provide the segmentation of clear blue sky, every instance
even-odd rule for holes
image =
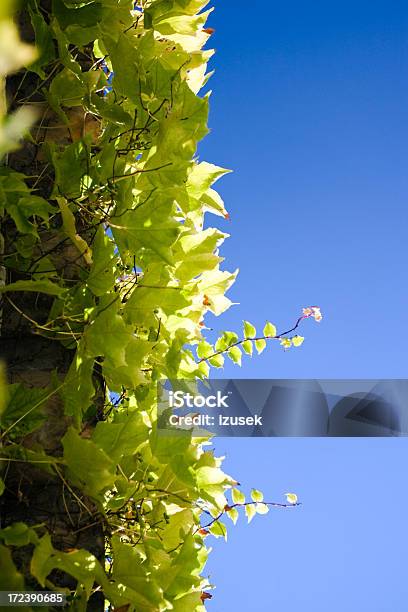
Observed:
[[[244,317],[259,325],[269,318],[282,331],[295,321],[302,306],[321,305],[325,320],[319,325],[308,319],[302,327],[306,340],[301,349],[284,352],[273,345],[261,357],[245,360],[242,370],[227,364],[222,376],[298,378],[407,378],[408,310],[407,258],[408,210],[408,3],[398,0],[266,1],[218,1],[209,24],[217,30],[211,41],[218,51],[213,66],[210,134],[199,148],[201,158],[235,170],[217,185],[233,220],[217,223],[232,235],[221,251],[228,269],[240,268],[240,275],[229,296],[240,304],[212,323],[216,329],[238,329]],[[229,544],[216,540],[208,571],[218,587],[207,607],[211,612],[259,612],[294,608],[303,612],[385,612],[406,609],[408,598],[406,574],[408,485],[406,477],[408,446],[406,439],[219,439],[215,443],[218,454],[227,454],[226,467],[249,490],[252,485],[265,491],[267,499],[279,500],[284,492],[294,490],[305,504],[292,512],[276,511],[230,530]]]

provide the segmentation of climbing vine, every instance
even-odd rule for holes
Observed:
[[[206,535],[225,536],[224,515],[235,522],[242,507],[249,519],[273,506],[292,507],[299,503],[292,493],[284,504],[265,502],[258,490],[247,503],[235,480],[223,472],[207,438],[194,439],[188,430],[174,438],[158,435],[156,390],[159,379],[205,379],[228,358],[239,364],[243,353],[262,352],[269,340],[278,342],[286,349],[304,342],[295,332],[304,318],[322,319],[318,307],[306,307],[290,331],[280,333],[268,322],[259,337],[251,323],[245,321],[242,336],[225,331],[212,346],[205,337],[205,314],[221,315],[232,304],[226,295],[237,274],[222,269],[219,248],[227,235],[203,221],[208,213],[229,218],[223,202],[211,185],[228,171],[197,158],[197,144],[207,133],[209,93],[201,93],[208,79],[207,64],[214,51],[204,48],[213,30],[205,27],[209,13],[206,0],[29,0],[19,16],[20,42],[16,26],[6,13],[1,14],[0,27],[14,44],[14,57],[0,41],[0,70],[3,81],[3,117],[0,138],[0,210],[2,218],[2,328],[3,358],[11,377],[0,406],[1,444],[1,494],[26,505],[26,520],[3,521],[0,531],[0,589],[65,589],[71,610],[85,610],[92,596],[101,592],[110,609],[185,612],[204,610],[211,586],[203,575],[207,554]],[[58,484],[70,544],[57,542],[51,519],[39,519],[27,491],[15,475],[15,465],[30,469],[30,487],[44,480]],[[94,528],[103,536],[102,555],[74,538]],[[35,340],[38,353],[27,354],[29,365],[22,371],[18,343],[28,353]],[[75,580],[74,588],[61,583],[61,573]],[[34,380],[32,370],[42,373]]]

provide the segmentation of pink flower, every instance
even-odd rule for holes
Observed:
[[[321,312],[320,307],[314,306],[309,307],[303,308],[303,317],[301,318],[307,318],[312,317],[316,320],[315,321],[319,322],[322,320],[322,316]]]

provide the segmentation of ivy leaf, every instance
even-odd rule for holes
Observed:
[[[0,287],[0,293],[8,292],[23,291],[43,293],[50,295],[53,295],[57,297],[62,298],[66,290],[62,287],[46,279],[36,281],[34,280],[29,280],[25,281],[21,280]]]
[[[302,345],[304,341],[304,337],[297,335],[292,338],[292,342],[293,346],[298,347]]]
[[[0,590],[7,590],[24,591],[25,587],[25,582],[22,574],[18,571],[13,562],[10,549],[5,546],[0,545]]]
[[[227,511],[227,514],[230,519],[231,519],[235,526],[239,517],[239,514],[237,509],[236,508],[232,508]]]
[[[180,34],[183,35],[195,35],[199,28],[203,26],[207,18],[207,12],[194,16],[184,15],[168,16],[164,16],[160,19],[154,20],[154,29],[164,35]]]
[[[132,456],[139,450],[142,445],[147,443],[149,432],[149,428],[140,412],[134,412],[129,415],[123,414],[116,414],[111,422],[103,421],[97,424],[92,437],[92,441],[114,461],[119,463],[124,456]],[[167,457],[171,454],[167,446]]]
[[[64,450],[63,458],[67,468],[69,476],[75,484],[84,490],[84,492],[96,498],[109,487],[113,485],[115,478],[115,465],[108,455],[92,441],[81,438],[77,431],[74,428],[70,427],[62,439]]]
[[[253,349],[253,343],[249,340],[245,340],[241,345],[245,353],[251,355],[252,357]]]
[[[65,384],[62,390],[62,395],[64,399],[65,414],[74,417],[76,424],[79,426],[83,416],[91,404],[96,391],[93,384],[94,366],[95,358],[87,356],[84,342],[80,342],[75,356],[71,364],[65,379]]]
[[[41,539],[35,548],[31,561],[31,573],[37,579],[41,586],[45,586],[47,577],[53,569],[59,569],[73,576],[85,590],[87,597],[91,595],[92,587],[95,581],[102,585],[107,586],[108,583],[105,576],[105,573],[96,557],[86,550],[76,550],[66,553],[60,551],[53,548],[49,534],[45,534]]]
[[[216,350],[224,351],[229,347],[234,344],[238,341],[238,336],[235,332],[229,331],[225,331],[217,340],[215,346]]]
[[[250,523],[255,515],[256,515],[256,509],[253,503],[245,506],[245,511],[248,521],[248,523]]]
[[[199,163],[195,163],[192,167],[188,177],[187,188],[188,192],[194,197],[198,199],[207,193],[212,184],[222,176],[230,172],[231,171],[206,162]]]
[[[54,142],[47,142],[55,171],[56,179],[56,183],[58,186],[57,198],[61,192],[66,197],[79,197],[82,191],[81,182],[86,172],[88,157],[88,151],[85,144],[81,139],[66,146],[61,152]],[[66,133],[69,134],[68,125]]]
[[[245,503],[245,495],[239,490],[235,488],[233,488],[231,492],[233,502],[236,504],[241,504]]]
[[[63,223],[63,230],[77,248],[88,265],[92,265],[92,251],[86,242],[77,232],[75,218],[64,198],[57,198],[61,212]]]
[[[222,368],[224,364],[224,359],[223,355],[219,354],[220,355],[214,355],[216,356],[210,358],[208,361],[210,364],[211,365],[218,368]]]
[[[54,208],[45,200],[39,196],[31,195],[27,195],[14,200],[7,200],[5,204],[5,208],[12,218],[18,230],[22,234],[31,234],[34,236],[38,237],[36,224],[30,220],[35,214],[47,222],[48,222],[49,213],[54,212]]]
[[[121,540],[117,535],[112,538],[113,554],[113,558],[112,581],[121,585],[121,598],[135,602],[136,609],[143,610],[155,610],[160,609],[162,602],[162,598],[161,591],[158,584],[152,579],[151,572],[149,572],[149,564],[143,562],[143,558],[139,550],[135,547]]]
[[[287,493],[285,494],[287,502],[290,504],[295,504],[298,502],[298,498],[296,494],[292,493]]]
[[[7,403],[3,412],[0,417],[0,422],[3,429],[7,431],[10,427],[10,433],[11,437],[25,435],[35,430],[42,425],[46,418],[44,412],[45,402],[50,393],[50,389],[35,388],[27,389],[22,383],[15,383],[7,387]]]
[[[269,508],[267,504],[263,503],[257,503],[255,507],[258,514],[266,514],[269,512]]]
[[[36,47],[39,51],[40,55],[38,59],[30,64],[30,70],[35,72],[43,79],[47,78],[43,68],[44,66],[55,58],[55,52],[51,30],[50,29],[39,11],[34,12],[31,6],[28,6],[28,10],[30,14],[31,22],[34,30]]]
[[[230,480],[226,475],[220,468],[216,467],[202,466],[204,467],[199,467],[196,471],[197,484],[200,489],[204,489],[208,485],[224,485],[229,484]]]
[[[276,326],[269,322],[267,322],[264,327],[263,331],[263,335],[267,337],[276,337],[277,333],[277,331]]]
[[[226,541],[227,539],[227,529],[225,525],[219,519],[212,524],[209,528],[210,533],[216,537],[216,538],[221,537],[223,537]]]
[[[235,347],[231,347],[228,351],[228,355],[233,362],[239,365],[241,365],[242,358],[242,354],[240,348],[237,346],[233,346]]]
[[[214,349],[211,344],[210,344],[206,341],[201,341],[198,346],[197,349],[197,356],[201,359],[205,359],[207,358],[214,353]]]
[[[22,522],[16,522],[11,525],[5,528],[0,530],[0,537],[4,542],[5,544],[15,546],[25,546],[29,544],[34,544],[38,543],[39,539],[34,529],[31,528],[26,524]]]
[[[244,336],[246,339],[251,338],[255,338],[256,336],[256,330],[254,326],[250,323],[248,321],[244,321]]]
[[[174,258],[172,248],[181,231],[180,224],[174,219],[174,199],[161,192],[155,191],[149,201],[149,206],[137,206],[122,215],[120,207],[117,212],[118,219],[113,218],[109,223],[115,240],[121,252],[126,251],[136,252],[143,248],[153,251],[165,262],[170,265],[174,265]],[[130,208],[125,199],[123,203],[125,210]]]
[[[258,502],[262,502],[264,497],[262,492],[258,490],[254,489],[252,489],[251,492],[251,497],[253,501]]]
[[[259,340],[255,340],[255,346],[258,352],[258,354],[261,354],[266,347],[266,340],[262,339],[257,339]]]
[[[99,226],[93,244],[93,261],[91,270],[88,278],[87,283],[92,292],[97,296],[102,296],[113,289],[117,275],[116,266],[116,257],[114,251],[115,246],[113,242],[107,235],[102,226]]]

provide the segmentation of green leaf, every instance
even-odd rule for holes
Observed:
[[[74,418],[78,426],[84,414],[92,403],[92,399],[95,394],[95,390],[93,382],[94,368],[94,358],[86,356],[85,343],[81,342],[78,347],[77,351],[71,364],[65,379],[65,385],[62,390],[62,394],[64,401],[65,414]]]
[[[269,511],[269,507],[264,503],[257,503],[255,507],[258,514],[267,514]]]
[[[92,437],[92,441],[110,457],[113,461],[119,463],[124,456],[133,456],[143,444],[146,444],[149,434],[149,428],[140,412],[136,412],[129,414],[116,414],[112,422],[103,421],[97,424]],[[167,457],[172,454],[167,446]],[[191,435],[187,442],[187,448],[191,439]],[[158,455],[156,450],[156,457]]]
[[[107,235],[102,226],[99,226],[92,247],[93,261],[91,270],[88,278],[87,283],[94,295],[101,296],[112,291],[118,274],[116,268],[117,257],[115,255],[114,250],[115,246],[113,242]]]
[[[297,504],[298,502],[298,498],[296,494],[292,493],[287,493],[285,494],[287,502],[290,504]]]
[[[47,577],[53,569],[58,569],[74,577],[79,583],[78,587],[83,587],[88,598],[91,594],[92,588],[95,581],[104,586],[108,586],[105,574],[98,560],[91,553],[84,549],[65,553],[53,548],[49,534],[45,534],[41,539],[35,549],[31,561],[31,573],[37,579],[41,586],[45,587]]]
[[[200,15],[195,16],[183,15],[178,15],[169,17],[165,16],[160,19],[154,20],[154,29],[164,35],[180,34],[183,35],[195,35],[200,27],[203,26],[207,18],[207,13],[203,13]]]
[[[10,550],[5,546],[0,545],[0,590],[4,590],[25,591],[25,582],[23,576],[17,570],[13,562]]]
[[[191,612],[192,610],[196,610],[201,612],[205,612],[205,608],[202,604],[201,597],[201,592],[195,591],[182,596],[174,601],[173,612]]]
[[[218,337],[215,347],[216,350],[225,351],[225,349],[236,343],[238,340],[238,335],[234,332],[229,331],[225,331],[219,339]]]
[[[205,359],[207,358],[214,353],[214,347],[206,341],[201,341],[198,346],[197,349],[197,356],[201,359]]]
[[[0,293],[8,292],[25,291],[32,292],[43,293],[56,296],[62,298],[66,290],[62,287],[46,279],[36,281],[34,280],[29,280],[25,281],[21,280],[0,287]]]
[[[196,472],[197,484],[199,488],[204,489],[208,485],[223,484],[227,484],[231,481],[222,470],[217,467],[211,467],[205,466],[197,469]]]
[[[235,525],[236,524],[239,517],[239,514],[237,509],[236,508],[232,508],[227,511],[228,518],[229,517],[232,521]]]
[[[277,335],[277,331],[275,326],[272,323],[268,322],[267,322],[263,330],[263,335],[267,337],[274,337]]]
[[[31,6],[28,6],[28,10],[30,14],[31,22],[34,30],[36,47],[39,52],[39,58],[30,64],[30,71],[36,72],[44,80],[46,77],[43,67],[55,58],[55,52],[51,30],[45,21],[40,11],[34,12]]]
[[[249,524],[257,512],[254,504],[250,504],[245,506],[245,511],[248,521]]]
[[[0,422],[1,426],[5,432],[10,430],[9,434],[12,438],[16,436],[26,435],[35,430],[42,425],[46,418],[44,411],[47,399],[50,395],[50,389],[35,388],[28,388],[20,383],[15,383],[7,387],[7,402],[4,410],[0,417]]]
[[[193,165],[188,177],[187,188],[190,194],[197,199],[201,198],[205,194],[206,194],[211,185],[222,176],[230,172],[231,171],[206,162],[201,162]]]
[[[32,194],[25,196],[21,197],[18,202],[18,205],[22,212],[28,217],[36,215],[42,218],[43,220],[48,221],[49,215],[56,212],[55,208],[48,203],[44,198]]]
[[[52,568],[52,564],[50,564],[50,560],[52,557],[54,551],[49,534],[45,534],[35,548],[31,561],[30,570],[33,576],[37,579],[41,586],[45,586],[45,581]]]
[[[182,539],[187,535],[193,526],[195,521],[194,520],[192,509],[188,508],[174,513],[168,519],[168,524],[163,529],[162,535],[167,547],[171,550],[177,547]]]
[[[141,249],[149,249],[159,256],[163,261],[170,265],[174,265],[172,248],[181,230],[180,225],[174,218],[174,198],[168,196],[163,192],[153,191],[148,206],[143,205],[137,206],[122,215],[121,209],[117,210],[118,219],[113,218],[109,223],[115,240],[119,247],[120,251],[127,251],[136,252]],[[128,202],[124,200],[125,208],[129,209]],[[128,180],[133,181],[132,176]]]
[[[58,192],[54,195],[58,198],[62,193],[65,198],[71,198],[80,197],[82,190],[82,179],[86,173],[88,162],[88,150],[85,144],[81,139],[66,146],[61,152],[52,141],[49,145],[50,153],[56,176],[56,185],[58,185]],[[67,135],[69,132],[67,125]]]
[[[120,584],[120,592],[125,601],[134,601],[136,610],[143,610],[150,611],[161,609],[162,597],[160,587],[152,578],[149,564],[144,561],[140,551],[135,547],[128,543],[121,541],[117,535],[112,538],[113,554],[114,560],[112,574],[112,579],[115,583]]]
[[[253,501],[258,502],[262,502],[263,500],[263,494],[261,491],[254,489],[252,489],[251,492],[251,497]]]
[[[68,470],[68,474],[72,481],[87,494],[96,497],[108,488],[113,485],[115,478],[115,466],[111,458],[100,448],[93,441],[84,439],[70,426],[62,439],[64,451],[63,458]]]
[[[253,344],[250,340],[246,340],[241,345],[245,353],[248,354],[252,356],[253,350]]]
[[[251,338],[255,338],[256,336],[256,329],[252,324],[247,321],[244,321],[244,336],[246,339]]]
[[[221,537],[223,537],[226,541],[227,539],[227,529],[224,523],[222,523],[219,519],[212,524],[209,528],[210,533],[216,537],[216,538]]]
[[[302,345],[304,341],[304,337],[300,336],[297,335],[292,338],[292,342],[293,346],[298,347]]]
[[[242,358],[242,354],[240,348],[237,346],[233,346],[235,347],[231,347],[228,351],[228,355],[233,362],[239,365],[241,365]]]
[[[209,228],[199,233],[193,232],[183,235],[177,243],[177,251],[175,248],[175,260],[178,261],[175,274],[182,282],[195,277],[201,273],[216,267],[222,260],[217,254],[217,250],[227,235],[214,228]]]
[[[257,350],[258,354],[261,354],[266,347],[266,341],[263,339],[257,339],[259,340],[255,340],[255,346]]]
[[[208,360],[209,364],[213,366],[218,368],[222,368],[224,364],[224,359],[223,355],[219,354],[220,355],[216,355]]]
[[[35,531],[26,524],[22,522],[17,522],[5,528],[0,530],[0,539],[2,539],[5,544],[15,546],[25,546],[29,544],[36,544],[39,540],[39,539]]]
[[[233,488],[231,492],[232,495],[232,499],[235,504],[241,504],[245,503],[245,495],[239,490],[235,488]]]
[[[86,94],[87,90],[82,75],[77,74],[66,68],[60,72],[53,80],[50,87],[50,93],[54,100],[57,100],[60,105],[71,107],[80,105],[82,99]]]
[[[57,198],[60,209],[63,222],[63,230],[70,239],[84,259],[87,264],[92,264],[92,253],[90,248],[84,239],[77,233],[76,226],[76,221],[74,215],[64,198]]]

